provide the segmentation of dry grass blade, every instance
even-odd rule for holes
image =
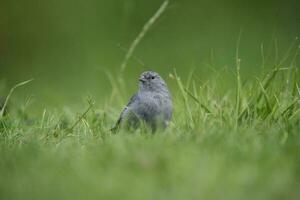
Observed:
[[[0,118],[2,118],[8,102],[11,96],[15,89],[22,86],[27,84],[32,81],[33,81],[33,79],[29,79],[31,80],[24,81],[17,84],[13,87],[11,89],[5,100],[4,104],[0,112]]]
[[[201,103],[198,99],[199,98],[197,98],[189,91],[185,88],[186,89],[184,89],[187,94],[197,103],[208,113],[212,113],[208,108],[208,107]]]
[[[121,65],[121,69],[122,71],[126,68],[128,60],[129,60],[133,53],[135,49],[140,42],[143,38],[150,28],[155,22],[163,13],[166,9],[169,3],[169,1],[167,0],[165,0],[158,10],[156,12],[143,27],[141,31],[138,35],[133,41],[130,46],[128,52],[127,52],[123,61]]]
[[[93,100],[89,99],[88,102],[89,106],[84,113],[81,114],[78,119],[68,130],[70,132],[74,131],[73,130],[82,119],[84,119],[84,118],[92,108],[94,105],[95,104]]]

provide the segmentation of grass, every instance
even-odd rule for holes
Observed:
[[[106,73],[113,89],[105,105],[97,106],[91,97],[87,98],[86,109],[78,114],[67,108],[59,111],[44,110],[42,116],[34,116],[27,112],[30,98],[22,107],[20,100],[14,107],[8,105],[16,88],[26,85],[32,80],[22,82],[12,87],[0,109],[0,199],[155,199],[298,199],[300,183],[300,159],[299,155],[300,141],[300,103],[299,70],[296,66],[296,57],[299,49],[292,55],[296,39],[280,61],[276,55],[275,67],[266,74],[251,80],[244,80],[240,73],[241,63],[239,56],[239,38],[236,55],[235,88],[220,92],[223,83],[231,79],[232,73],[226,70],[215,71],[215,76],[205,83],[200,85],[196,72],[192,71],[184,82],[176,70],[169,74],[169,79],[177,85],[173,90],[174,116],[168,130],[151,134],[143,127],[133,133],[122,130],[117,134],[112,134],[110,130],[120,113],[120,108],[114,105],[127,102],[128,96],[124,77]],[[126,55],[121,68],[124,69],[135,48],[149,28],[165,9],[169,1],[165,2],[144,28]],[[265,69],[265,58],[262,45],[263,68]]]
[[[153,135],[142,129],[132,133],[121,131],[118,135],[111,134],[109,130],[119,114],[119,109],[114,106],[115,93],[122,89],[115,83],[110,101],[99,109],[89,97],[86,110],[79,114],[68,111],[44,111],[42,116],[32,117],[22,108],[10,108],[9,112],[0,119],[0,199],[134,199],[297,199],[300,194],[300,159],[299,155],[300,143],[300,105],[299,70],[295,67],[285,68],[278,66],[259,79],[244,82],[238,74],[237,90],[233,88],[222,94],[216,89],[223,82],[220,77],[205,84],[197,85],[196,73],[184,82],[174,70],[169,77],[178,85],[173,91],[175,113],[170,127],[164,132],[159,132]],[[125,103],[128,97],[122,97],[120,101]]]

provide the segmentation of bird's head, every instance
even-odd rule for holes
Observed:
[[[162,79],[158,73],[151,71],[147,71],[142,73],[139,79],[140,82],[139,87],[141,91],[158,91],[165,90],[166,88],[166,84],[163,79]]]

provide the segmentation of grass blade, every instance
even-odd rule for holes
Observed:
[[[167,0],[165,0],[160,7],[156,12],[143,27],[141,31],[138,35],[133,41],[130,46],[128,52],[127,52],[123,61],[120,68],[121,68],[121,71],[124,71],[125,67],[126,68],[128,60],[129,60],[137,46],[143,38],[150,28],[157,20],[163,13],[166,9],[169,3],[169,1]]]
[[[33,81],[33,79],[29,79],[31,80],[28,80],[21,82],[17,84],[13,87],[11,89],[5,100],[4,104],[0,112],[0,118],[2,118],[8,102],[11,96],[15,89],[17,89],[17,88],[25,85],[32,81]]]

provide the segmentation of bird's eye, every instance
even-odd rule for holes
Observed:
[[[154,75],[153,77],[152,75],[151,79],[155,79]]]

